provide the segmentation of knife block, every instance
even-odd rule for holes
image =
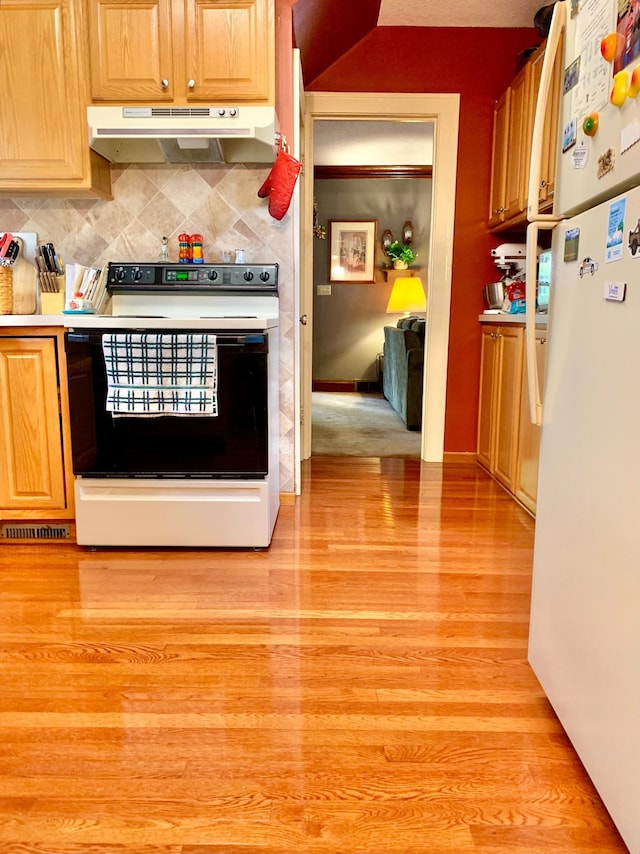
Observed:
[[[0,267],[0,314],[8,315],[13,313],[13,270],[9,267]]]
[[[63,311],[65,303],[65,295],[63,291],[57,293],[45,292],[40,292],[40,313],[44,315],[47,314],[59,314]]]

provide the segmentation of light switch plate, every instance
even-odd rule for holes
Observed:
[[[317,295],[320,296],[327,295],[331,295],[332,290],[331,285],[327,284],[323,285],[317,285]]]

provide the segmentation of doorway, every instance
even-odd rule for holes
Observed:
[[[420,456],[425,460],[438,462],[442,460],[444,444],[444,422],[448,350],[451,274],[459,102],[459,95],[432,95],[357,93],[305,93],[304,150],[306,154],[301,209],[301,285],[300,300],[301,318],[307,323],[301,326],[300,364],[301,398],[300,455],[303,460],[311,454],[313,305],[313,178],[314,123],[316,119],[371,120],[383,119],[401,122],[434,122],[434,168],[431,243],[426,273],[428,294],[427,311],[427,326],[429,333],[425,342],[425,357],[423,407],[423,425]]]
[[[386,312],[395,280],[411,278],[426,284],[426,265],[430,250],[432,193],[433,122],[402,123],[391,120],[321,120],[314,122],[314,209],[313,278],[312,455],[329,453],[352,456],[420,456],[420,416],[422,411],[424,322],[416,325],[417,331],[396,329],[404,311]],[[362,267],[353,274],[336,262],[345,228],[347,236],[357,235],[362,242],[363,257],[355,257]],[[403,274],[393,270],[382,246],[396,240],[410,245],[416,256]]]

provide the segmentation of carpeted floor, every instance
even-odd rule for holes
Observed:
[[[402,457],[420,457],[421,432],[407,430],[403,422],[381,393],[346,393],[312,392],[312,454],[326,454],[351,456]]]

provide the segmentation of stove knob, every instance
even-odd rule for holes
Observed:
[[[250,271],[246,271],[243,276],[244,280],[248,282],[252,281],[254,277],[254,274]]]
[[[133,271],[133,277],[134,281],[138,281],[141,280],[142,276],[142,271],[138,268]]]
[[[122,268],[118,268],[115,272],[115,276],[116,280],[121,282],[124,281],[125,277],[125,270]]]
[[[269,273],[266,271],[262,271],[259,275],[260,280],[263,282],[268,282],[270,278]]]
[[[218,278],[218,274],[216,270],[214,269],[213,269],[208,271],[208,276],[209,280],[214,281]]]
[[[225,108],[219,108],[218,111],[218,115],[222,117],[224,117],[226,112]]]
[[[231,117],[235,117],[237,114],[237,110],[234,108],[230,108],[229,110],[229,114]]]

